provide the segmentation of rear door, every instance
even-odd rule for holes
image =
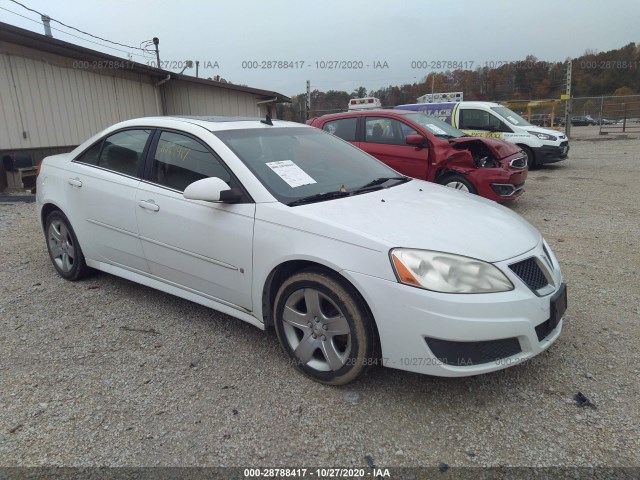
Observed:
[[[145,272],[149,271],[138,235],[135,205],[136,190],[138,186],[152,135],[153,128],[136,128],[123,130],[112,134],[96,143],[73,161],[73,169],[64,180],[69,210],[67,214],[78,236],[86,258],[117,265],[132,270]]]
[[[421,179],[427,179],[427,174],[429,153],[428,148],[407,145],[405,140],[407,135],[419,133],[409,124],[390,117],[370,115],[365,117],[364,127],[361,133],[362,139],[359,145],[361,149],[383,162],[402,174]]]

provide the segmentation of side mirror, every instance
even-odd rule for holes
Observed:
[[[411,134],[406,136],[405,141],[407,145],[423,146],[426,144],[426,140],[424,136],[417,134]]]
[[[183,197],[186,199],[213,202],[235,203],[242,199],[242,193],[237,189],[230,189],[226,182],[216,176],[199,180],[187,186],[183,193]]]

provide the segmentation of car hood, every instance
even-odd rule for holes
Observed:
[[[481,142],[486,145],[496,159],[499,160],[521,152],[521,148],[512,143],[501,140],[489,138],[473,137],[472,136],[466,137],[467,136],[451,139],[449,143],[456,145],[461,145],[468,143]]]
[[[269,208],[258,211],[263,220],[279,223],[287,226],[296,225],[296,229],[369,248],[384,250],[396,247],[403,247],[441,251],[467,256],[490,262],[502,261],[516,256],[534,248],[540,241],[540,233],[516,213],[494,202],[432,183],[417,180],[413,180],[402,185],[369,193],[338,199],[293,207],[278,203],[278,213]]]

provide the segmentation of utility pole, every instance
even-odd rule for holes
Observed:
[[[572,61],[571,57],[568,57],[567,60],[566,85],[566,95],[567,101],[565,115],[565,132],[568,139],[570,138],[571,122],[572,101],[571,94],[572,72]]]
[[[199,70],[199,62],[200,64],[199,60],[196,60],[195,65],[196,63],[196,78],[198,78],[199,74],[198,76]]]
[[[153,40],[155,47],[157,62],[157,68],[161,68],[159,53],[159,46],[158,48],[159,43],[159,39],[158,37],[154,37]]]
[[[310,108],[311,104],[310,97],[310,80],[307,80],[306,85],[306,89],[305,110],[305,120],[308,120],[310,117]]]

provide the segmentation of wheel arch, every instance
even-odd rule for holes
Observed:
[[[466,170],[460,170],[453,168],[448,167],[444,167],[437,170],[434,178],[434,182],[436,183],[443,178],[452,175],[459,175],[467,177],[470,172]]]
[[[367,313],[372,321],[376,339],[376,344],[377,352],[380,352],[380,344],[378,328],[373,313],[366,300],[357,287],[338,271],[324,264],[311,260],[287,260],[274,267],[267,277],[264,283],[262,293],[262,315],[265,328],[273,327],[274,323],[273,316],[273,311],[276,295],[280,287],[288,277],[303,270],[314,269],[325,273],[337,280],[351,293],[355,296]]]
[[[48,202],[43,204],[40,211],[40,222],[43,230],[45,229],[45,225],[48,215],[52,212],[56,210],[60,211],[66,218],[66,215],[60,206],[52,202]]]
[[[527,156],[531,155],[531,162],[528,162],[527,166],[531,169],[535,168],[537,166],[537,162],[536,153],[533,148],[523,143],[516,143],[517,146],[520,147]]]

